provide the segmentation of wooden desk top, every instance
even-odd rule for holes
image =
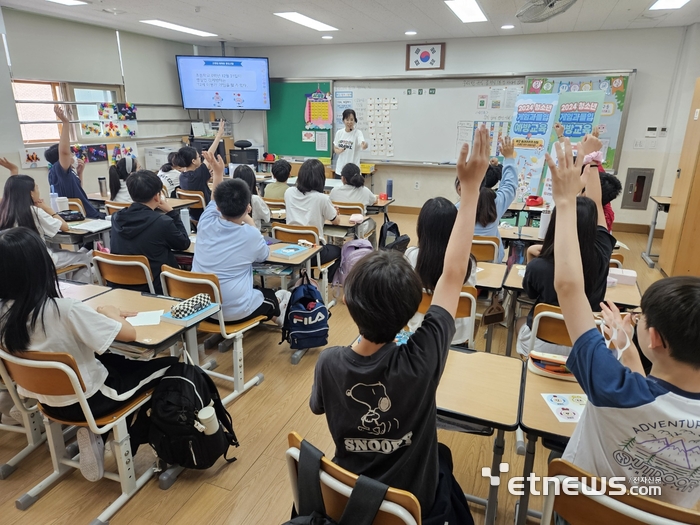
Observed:
[[[447,411],[473,419],[478,423],[482,422],[508,430],[513,430],[517,427],[521,394],[523,364],[521,360],[483,352],[469,353],[451,349],[437,392],[436,399],[438,410]]]
[[[513,201],[508,207],[507,210],[512,212],[516,212],[523,211],[525,205],[521,202],[517,202]]]
[[[556,438],[561,437],[571,437],[576,425],[572,423],[561,423],[550,409],[541,394],[545,393],[568,394],[583,394],[582,390],[578,383],[540,376],[528,370],[526,374],[523,404],[521,419],[523,429],[541,436]]]
[[[650,199],[657,203],[657,204],[667,206],[671,204],[671,201],[672,197],[656,196],[650,196]]]
[[[372,205],[368,207],[379,207],[384,208],[389,205],[395,202],[395,199],[391,198],[392,199],[377,199],[377,201]]]
[[[520,228],[514,227],[507,228],[499,227],[499,234],[502,240],[521,240],[526,242],[535,243],[540,242],[544,239],[539,238],[539,227],[527,227],[523,226],[521,230],[521,235],[518,234]]]
[[[107,199],[107,198],[103,196],[99,192],[96,192],[92,193],[87,193],[87,199],[91,201],[95,201],[104,203]]]
[[[112,288],[91,284],[85,284],[77,282],[70,282],[62,280],[59,280],[59,287],[63,297],[84,301],[110,291]]]
[[[84,302],[93,308],[110,305],[125,311],[137,312],[159,310],[169,311],[172,306],[179,302],[176,301],[143,295],[139,292],[121,289],[114,289]],[[186,330],[184,326],[160,321],[159,325],[135,327],[137,334],[136,343],[143,346],[155,347]]]
[[[525,271],[527,265],[513,265],[510,270],[504,282],[504,287],[509,289],[522,290],[522,284],[524,273],[522,275],[518,274]]]
[[[351,215],[338,214],[340,220],[339,224],[333,225],[330,221],[326,221],[324,226],[334,226],[348,228],[352,228],[362,223],[351,223],[350,220]],[[369,216],[363,216],[363,223],[370,218]]]
[[[169,205],[175,210],[184,208],[192,206],[200,203],[199,200],[190,199],[168,198],[166,200]]]
[[[481,288],[497,290],[502,287],[503,282],[507,268],[506,264],[502,264],[483,262],[479,262],[477,266],[483,270],[477,272],[477,282],[476,287]]]

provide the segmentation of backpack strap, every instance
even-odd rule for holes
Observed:
[[[385,484],[360,474],[342,515],[338,525],[371,525],[384,499],[386,493],[389,487]]]
[[[384,215],[384,224],[390,222],[390,219],[387,212],[385,210]]]
[[[298,464],[298,477],[299,507],[298,512],[300,516],[309,516],[315,511],[325,515],[325,507],[321,490],[320,477],[321,460],[323,456],[322,452],[305,440],[302,440],[300,447],[300,456]]]

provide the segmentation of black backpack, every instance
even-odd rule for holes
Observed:
[[[384,222],[380,230],[379,240],[378,245],[379,249],[388,250],[396,250],[404,254],[410,242],[410,237],[407,235],[401,235],[399,229],[398,225],[390,220],[387,213],[384,213]]]
[[[360,474],[339,522],[336,522],[327,516],[321,490],[320,477],[321,460],[323,453],[304,439],[300,447],[300,455],[298,465],[298,493],[299,509],[293,508],[291,520],[282,525],[371,525],[384,499],[389,486]]]
[[[170,465],[176,464],[189,469],[208,469],[223,455],[227,462],[234,462],[236,458],[227,459],[226,455],[230,446],[239,447],[233,428],[231,416],[224,407],[217,389],[213,381],[200,367],[185,363],[177,363],[169,368],[158,384],[152,396],[151,421],[149,432],[149,441],[159,458]],[[200,408],[213,405],[219,422],[219,430],[211,435],[205,435],[197,419]],[[195,425],[196,421],[201,431]]]

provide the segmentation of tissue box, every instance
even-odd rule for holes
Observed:
[[[634,270],[617,268],[609,268],[609,277],[616,279],[618,284],[623,285],[635,285],[637,280],[637,274]]]

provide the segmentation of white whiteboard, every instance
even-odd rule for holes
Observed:
[[[375,161],[448,163],[455,161],[462,143],[472,141],[474,127],[484,121],[491,130],[494,138],[508,132],[517,96],[523,92],[525,78],[460,79],[422,79],[359,81],[334,81],[334,130],[343,127],[342,118],[343,109],[354,109],[358,118],[358,128],[362,131],[369,146],[361,155],[362,160]],[[497,156],[497,140],[492,140],[492,154]]]

